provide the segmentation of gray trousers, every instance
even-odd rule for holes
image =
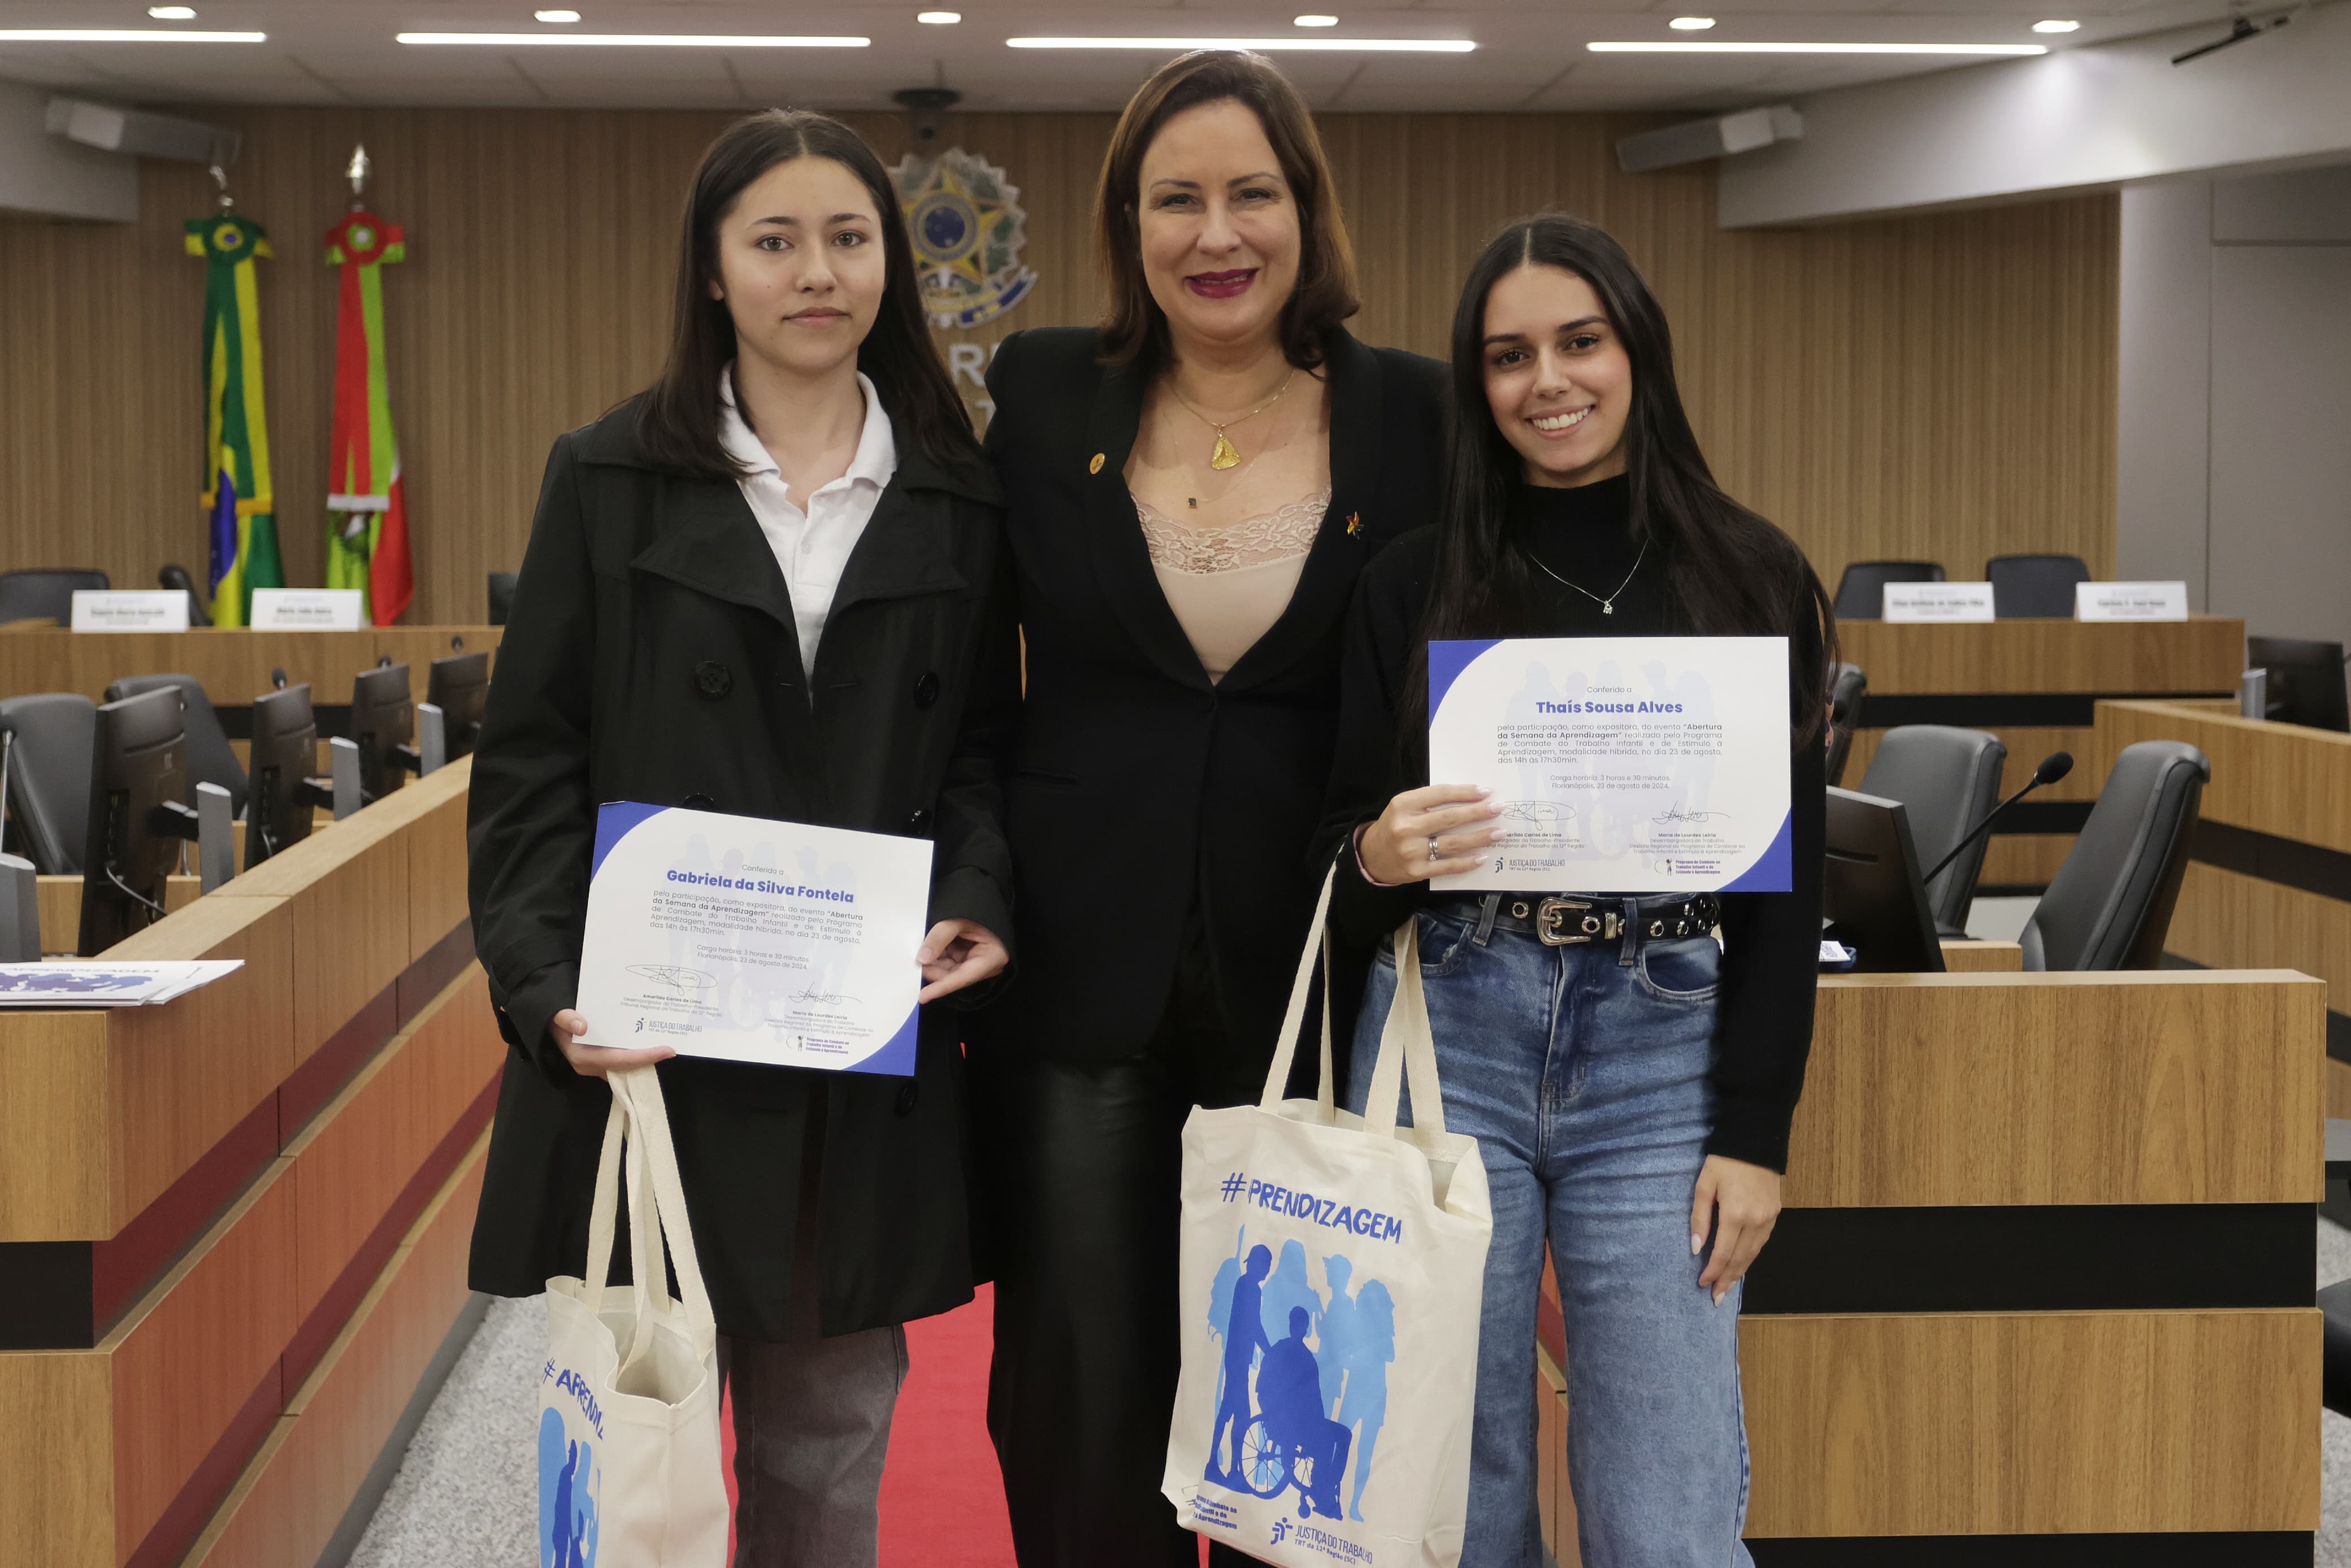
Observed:
[[[788,1339],[778,1343],[721,1334],[718,1344],[721,1371],[732,1392],[737,1492],[734,1568],[878,1568],[878,1499],[894,1406],[909,1365],[904,1331],[897,1324],[828,1338],[819,1333],[819,1269],[814,1243],[822,1132],[819,1118],[806,1141]]]

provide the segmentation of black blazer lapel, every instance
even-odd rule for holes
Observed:
[[[1084,500],[1080,517],[1102,589],[1115,616],[1155,665],[1178,683],[1208,690],[1211,684],[1160,586],[1123,474],[1139,426],[1144,385],[1130,366],[1104,367],[1090,417],[1081,461],[1092,470],[1081,480]]]
[[[1383,371],[1377,356],[1342,329],[1329,338],[1326,357],[1331,413],[1331,501],[1291,597],[1280,616],[1224,677],[1223,690],[1242,689],[1277,674],[1324,636],[1332,622],[1346,613],[1365,554],[1366,509],[1375,504],[1382,453]],[[1380,518],[1380,528],[1390,537],[1419,521],[1416,519]]]
[[[954,562],[952,505],[945,492],[927,484],[925,471],[910,472],[904,466],[882,496],[851,553],[835,592],[828,620],[854,603],[958,590],[967,584]]]
[[[632,569],[656,575],[717,600],[758,611],[779,624],[796,673],[799,665],[797,622],[789,591],[769,544],[737,486],[732,482],[664,476],[657,537],[630,562]]]

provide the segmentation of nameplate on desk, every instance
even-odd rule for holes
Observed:
[[[2128,621],[2185,622],[2189,616],[2186,586],[2184,580],[2120,582],[2081,582],[2075,587],[2075,620],[2083,622]]]
[[[1990,582],[1913,582],[1884,584],[1882,615],[1889,622],[1991,622],[1995,618],[1993,594]]]
[[[364,593],[358,590],[256,589],[252,594],[251,627],[256,630],[309,631],[345,631],[364,629]]]
[[[122,591],[102,590],[78,590],[73,591],[70,629],[75,632],[175,632],[190,629],[189,597],[182,590]]]

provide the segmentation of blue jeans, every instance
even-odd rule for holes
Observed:
[[[1752,1568],[1741,1536],[1749,1467],[1737,1364],[1738,1288],[1718,1308],[1698,1282],[1705,1260],[1690,1255],[1688,1218],[1710,1117],[1709,1071],[1719,952],[1711,937],[1547,946],[1528,932],[1497,927],[1479,939],[1479,903],[1466,898],[1418,914],[1420,961],[1450,1131],[1478,1137],[1491,1194],[1494,1229],[1484,1278],[1464,1568],[1537,1568],[1542,1559],[1534,1482],[1537,1455],[1536,1315],[1546,1238],[1555,1259],[1568,1346],[1569,1469],[1588,1568]],[[1353,1050],[1348,1103],[1361,1112],[1396,980],[1392,950],[1384,943],[1372,971]]]

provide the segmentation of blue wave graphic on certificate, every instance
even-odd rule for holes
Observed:
[[[1437,704],[1430,725],[1431,782],[1483,786],[1500,808],[1503,836],[1477,873],[1438,880],[1443,889],[1644,893],[1786,885],[1786,837],[1790,785],[1785,638],[1629,637],[1432,643],[1428,660]]]

